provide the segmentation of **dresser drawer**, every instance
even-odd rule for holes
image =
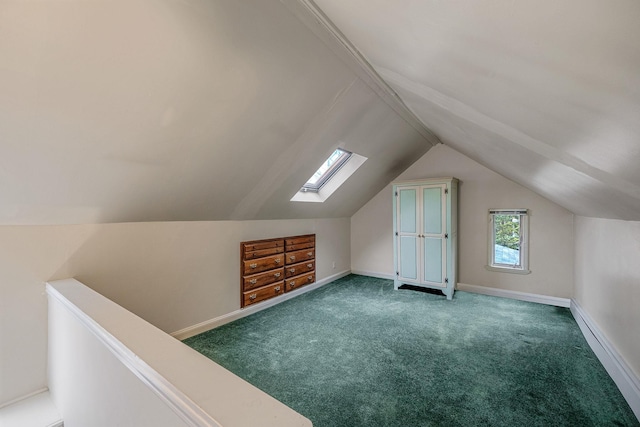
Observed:
[[[246,242],[242,244],[244,252],[248,252],[260,250],[276,248],[280,247],[283,248],[284,246],[284,239],[276,239],[272,240],[265,240]]]
[[[271,270],[265,272],[243,277],[243,289],[246,291],[252,289],[258,288],[284,279],[284,268],[277,269]]]
[[[285,277],[288,278],[295,276],[312,271],[314,271],[315,267],[315,263],[314,259],[309,261],[299,263],[287,265],[285,269]]]
[[[251,305],[256,303],[282,294],[284,290],[283,287],[285,282],[281,281],[270,285],[248,291],[243,292],[243,306]]]
[[[280,246],[282,247],[277,247],[245,252],[244,257],[246,260],[259,258],[271,255],[279,254],[284,252],[284,247]]]
[[[305,274],[298,276],[286,279],[285,282],[285,292],[291,291],[305,285],[310,284],[315,282],[315,273],[313,272],[311,273]]]
[[[313,248],[315,245],[315,235],[307,235],[303,236],[297,236],[285,239],[285,246],[287,252],[292,251],[308,248]]]
[[[279,254],[281,255],[276,255],[257,259],[247,260],[243,261],[243,275],[250,275],[269,270],[276,268],[282,267],[284,259],[284,254]]]
[[[306,249],[286,254],[286,264],[293,264],[308,260],[313,259],[315,255],[315,248]]]

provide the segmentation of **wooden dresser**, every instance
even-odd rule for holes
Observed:
[[[241,242],[240,246],[241,256],[241,307],[245,307],[283,294],[308,284],[315,282],[315,234]]]

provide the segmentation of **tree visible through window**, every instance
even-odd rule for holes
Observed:
[[[503,248],[507,248],[517,252],[520,252],[520,220],[519,215],[506,215],[496,214],[494,216],[495,242],[496,246]]]

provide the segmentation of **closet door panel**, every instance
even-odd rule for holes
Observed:
[[[433,284],[441,285],[444,283],[443,272],[444,251],[443,250],[442,239],[438,238],[424,238],[424,272],[423,281]]]
[[[438,186],[439,187],[428,187],[423,189],[423,214],[424,234],[442,234],[443,226],[443,220],[442,199],[443,193],[442,188]]]
[[[400,200],[398,212],[399,224],[398,231],[401,233],[417,233],[417,224],[418,226],[417,217],[417,190],[415,189],[403,189],[399,191],[399,198]]]
[[[400,254],[399,258],[400,262],[399,267],[399,274],[400,278],[418,281],[418,238],[415,236],[399,236],[399,248]]]

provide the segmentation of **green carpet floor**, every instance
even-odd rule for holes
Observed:
[[[615,385],[590,349],[568,309],[456,291],[452,302],[441,296],[410,290],[394,291],[392,281],[351,275],[286,302],[186,340],[187,344],[310,419],[316,427],[341,426],[636,426],[640,425]]]

